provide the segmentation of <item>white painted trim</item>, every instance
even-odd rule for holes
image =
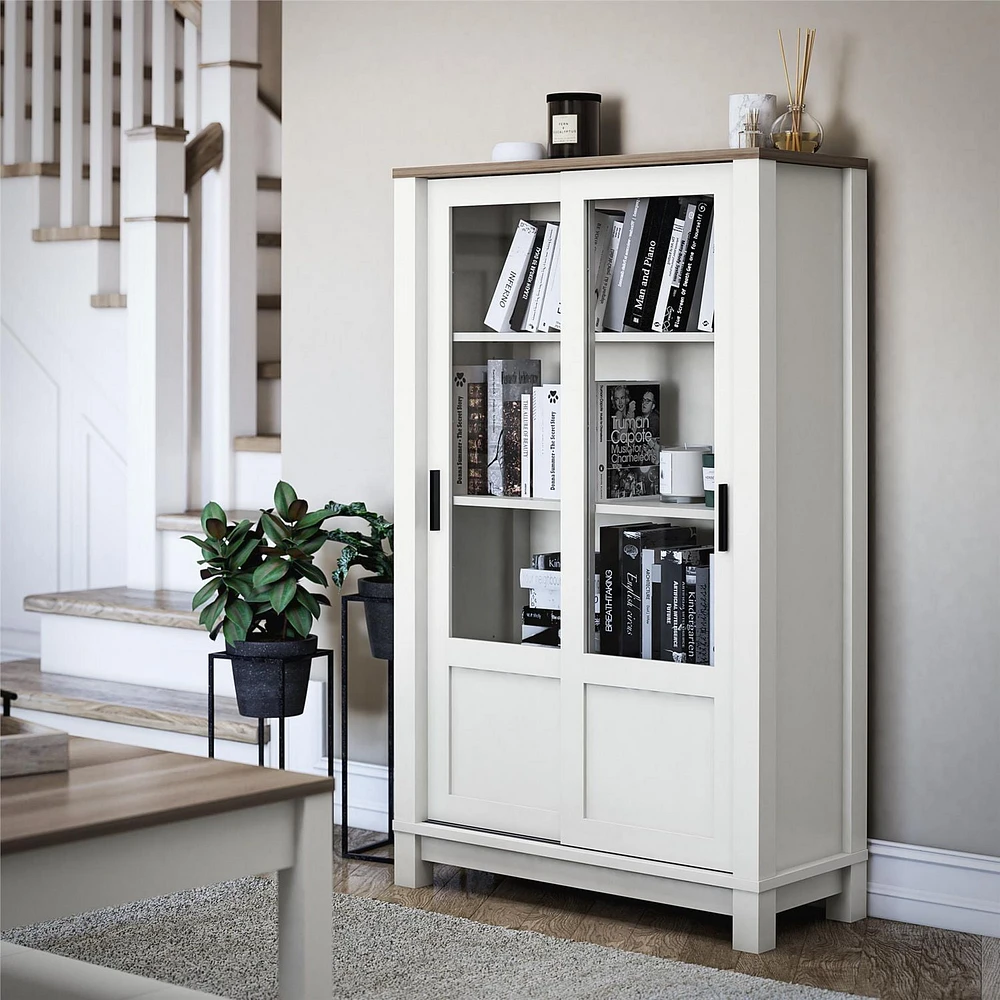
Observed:
[[[876,917],[982,935],[1000,936],[1000,858],[954,851],[870,840],[869,850],[868,916]]]
[[[388,766],[352,761],[348,765],[349,816],[352,827],[386,833],[389,828],[387,803],[388,781]],[[334,778],[336,786],[334,808],[334,821],[339,824],[341,819],[340,774],[341,760],[334,758]],[[323,757],[311,769],[311,773],[327,776],[327,758]]]

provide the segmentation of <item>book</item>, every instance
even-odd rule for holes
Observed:
[[[531,588],[529,591],[529,606],[538,608],[557,609],[561,609],[561,590],[549,588]]]
[[[469,441],[470,412],[469,393],[472,384],[479,384],[485,381],[486,365],[460,365],[453,368],[453,400],[452,409],[453,431],[452,474],[452,495],[466,495],[470,492],[468,483],[470,446]]]
[[[661,642],[661,619],[659,614],[662,573],[662,565],[655,560],[655,553],[644,549],[644,568],[647,552],[650,558],[649,591],[648,626],[649,634],[647,639],[646,607],[644,602],[643,647],[642,656],[647,659],[659,659]]]
[[[550,552],[546,553],[534,553],[531,558],[533,569],[546,570],[555,570],[557,571],[561,569],[561,554],[558,552]]]
[[[598,500],[639,496],[651,496],[659,494],[660,387],[658,383],[632,382],[598,382],[597,443],[598,483]]]
[[[625,327],[637,330],[651,330],[655,300],[659,287],[657,272],[662,275],[669,232],[662,233],[665,218],[671,205],[676,203],[676,199],[661,197],[650,198],[645,220],[625,318]]]
[[[710,665],[711,659],[710,646],[711,638],[710,605],[712,558],[710,554],[708,565],[693,567],[695,594],[695,636],[694,643],[688,642],[689,652],[693,654],[693,662],[700,665]],[[692,583],[689,578],[688,585]]]
[[[467,468],[468,488],[468,495],[488,495],[487,481],[486,392],[486,384],[484,380],[468,383],[467,420],[468,462]]]
[[[621,655],[637,657],[642,655],[643,596],[645,589],[643,574],[642,555],[644,549],[652,550],[668,546],[684,546],[697,544],[695,528],[661,524],[650,528],[625,527],[621,534],[621,568],[623,620],[622,625]],[[649,583],[651,599],[651,577]]]
[[[699,304],[698,324],[697,329],[702,332],[714,332],[715,296],[714,288],[715,254],[714,223],[709,238],[709,240],[705,274]]]
[[[542,251],[545,239],[546,223],[532,221],[536,231],[531,249],[526,260],[523,277],[509,320],[512,331],[524,331],[528,308],[536,283]]]
[[[555,332],[561,330],[561,227],[557,229],[549,278],[545,291],[538,332]]]
[[[661,601],[660,605],[661,627],[660,659],[687,663],[688,600],[686,575],[689,566],[708,566],[712,546],[704,545],[660,550],[661,576]]]
[[[686,331],[691,317],[695,289],[698,283],[699,270],[706,252],[707,241],[712,223],[713,201],[712,197],[706,196],[697,200],[690,238],[683,254],[682,265],[676,308],[671,329],[678,331]]]
[[[588,258],[588,269],[589,289],[591,293],[591,302],[590,315],[595,317],[595,330],[597,309],[610,245],[615,217],[609,213],[596,210],[593,215],[593,221]]]
[[[601,333],[604,328],[604,321],[615,264],[617,259],[621,236],[624,224],[623,217],[613,219],[611,230],[611,236],[606,257],[594,315],[594,333]]]
[[[546,609],[530,607],[523,607],[522,612],[522,643],[559,647],[560,643],[561,612],[557,609]]]
[[[520,412],[522,395],[541,383],[541,362],[536,359],[491,359],[487,363],[487,481],[489,494],[496,496],[521,496]]]
[[[714,666],[715,664],[715,556],[713,552],[709,557],[709,655],[708,664]]]
[[[487,327],[497,332],[508,332],[512,330],[510,319],[523,279],[526,263],[534,245],[537,229],[535,225],[525,220],[520,220],[511,243],[484,322]]]
[[[551,272],[551,268],[557,236],[559,231],[559,223],[546,223],[544,237],[537,275],[528,306],[524,329],[529,332],[538,332],[547,287]]]
[[[610,330],[621,332],[624,328],[625,315],[628,305],[649,199],[639,198],[634,200],[624,222],[617,258],[614,268],[605,315],[605,327]]]
[[[531,393],[521,393],[520,406],[521,425],[520,430],[520,494],[523,498],[532,496],[532,395],[533,389]]]
[[[531,436],[532,444],[531,467],[532,471],[531,496],[558,500],[561,494],[560,457],[560,385],[551,383],[532,388],[531,423]]]
[[[598,631],[598,651],[607,655],[620,655],[622,646],[623,602],[623,592],[621,570],[622,533],[626,530],[658,527],[653,521],[629,525],[601,525],[598,530],[599,543],[597,557],[599,626]]]
[[[683,250],[686,245],[694,218],[695,209],[688,199],[678,199],[678,213],[673,220],[665,264],[651,328],[658,333],[663,331],[668,307],[678,288]]]
[[[519,575],[519,585],[525,589],[546,589],[559,590],[561,586],[561,576],[559,570],[546,570],[531,568],[521,568]]]

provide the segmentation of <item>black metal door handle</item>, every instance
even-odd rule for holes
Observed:
[[[717,495],[717,551],[722,552],[729,551],[729,489],[728,484],[718,484],[716,489]]]
[[[441,496],[440,483],[440,470],[430,470],[429,523],[430,531],[439,531],[441,526],[440,517],[440,500]]]

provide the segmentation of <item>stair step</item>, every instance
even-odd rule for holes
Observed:
[[[73,227],[48,227],[32,230],[32,239],[36,242],[57,242],[68,241],[97,240],[120,241],[120,230],[118,226],[95,227],[91,226],[75,226]]]
[[[91,295],[90,303],[92,308],[127,308],[127,295],[120,293],[103,293]]]
[[[158,515],[156,519],[156,526],[158,530],[201,534],[200,511],[193,510],[180,513]],[[230,521],[237,522],[244,520],[256,521],[261,513],[259,509],[251,510],[226,510]],[[192,548],[192,558],[198,550]]]
[[[207,707],[205,695],[146,686],[64,675],[41,670],[38,660],[7,661],[0,665],[0,677],[4,688],[17,692],[16,710],[29,710],[198,736],[207,737]],[[216,695],[215,704],[215,734],[218,739],[251,744],[257,743],[257,721],[239,715],[235,699]],[[265,742],[269,739],[269,725],[265,723]]]
[[[280,177],[266,176],[258,176],[257,181],[257,186],[258,190],[266,190],[281,191],[282,186]]]
[[[281,294],[257,295],[257,310],[280,310],[281,306]]]
[[[89,75],[91,71],[91,60],[87,57],[83,62],[82,75]],[[121,64],[118,60],[112,64],[112,75],[119,78],[121,74]],[[29,69],[33,68],[33,52],[28,52],[25,57],[25,68]],[[152,80],[152,66],[144,66],[144,78],[147,82]],[[175,82],[180,84],[183,80],[183,69],[175,68]],[[61,72],[61,56],[57,55],[54,58],[54,72]],[[5,53],[0,53],[0,66],[5,63]]]
[[[281,232],[258,232],[257,237],[257,246],[260,248],[281,248]]]
[[[30,595],[24,598],[24,610],[40,613],[107,620],[201,631],[198,619],[200,613],[191,609],[192,594],[179,591],[148,591],[119,587]]]
[[[116,111],[112,113],[112,128],[119,128],[121,120],[120,116],[120,112]],[[61,124],[61,109],[57,107],[53,109],[53,120],[54,124]],[[83,125],[91,125],[91,116],[89,110],[83,112],[82,121]],[[25,115],[26,120],[32,120],[33,114],[32,106],[30,104],[26,106]],[[175,117],[175,127],[180,128],[184,127],[183,117]],[[150,116],[144,115],[142,124],[147,125],[151,124]],[[3,107],[0,105],[0,116],[3,112]]]
[[[258,362],[258,379],[263,380],[279,380],[281,377],[281,361]]]
[[[281,435],[255,435],[253,436],[239,436],[234,439],[234,450],[245,452],[280,453],[281,449]]]
[[[12,177],[41,176],[58,178],[60,174],[60,164],[56,162],[22,162],[13,164],[5,164],[0,167],[0,178]],[[82,164],[82,178],[87,181],[90,177],[90,164]],[[112,177],[114,182],[120,182],[120,167],[114,166],[112,170]]]

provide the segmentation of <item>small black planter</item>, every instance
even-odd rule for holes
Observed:
[[[375,659],[393,660],[393,582],[371,577],[358,579],[358,593],[365,599],[364,603],[365,615],[371,653]],[[389,600],[368,600],[368,598],[386,598]]]
[[[273,718],[297,716],[303,714],[311,668],[311,659],[317,648],[317,636],[311,635],[305,639],[285,640],[248,640],[226,645],[227,653],[231,656],[234,681],[240,715],[255,718]]]

